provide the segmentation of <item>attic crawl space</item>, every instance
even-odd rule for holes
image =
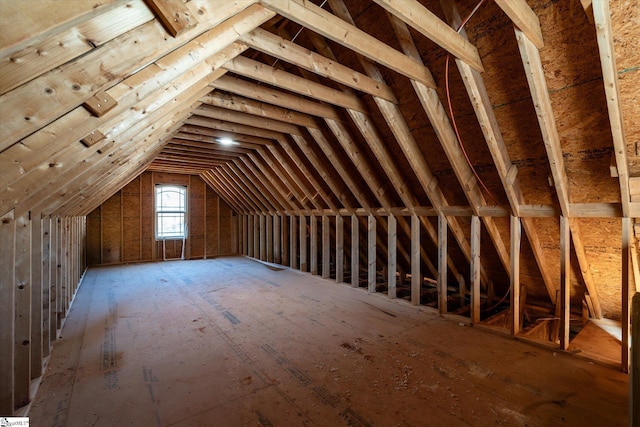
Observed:
[[[631,348],[632,298],[640,288],[637,239],[640,225],[640,5],[629,0],[0,0],[0,399],[0,416],[24,412],[49,358],[87,271],[98,266],[175,261],[247,256],[277,269],[296,270],[355,290],[458,323],[505,335],[506,344],[524,341],[627,373],[635,360]]]

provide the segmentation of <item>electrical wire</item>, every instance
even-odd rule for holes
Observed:
[[[491,191],[487,187],[484,182],[480,177],[473,165],[463,144],[457,125],[453,111],[451,99],[449,80],[449,64],[451,56],[448,52],[446,57],[445,66],[445,85],[447,102],[449,113],[456,137],[465,158],[474,175],[480,184],[482,188],[493,201],[495,205],[495,198]],[[479,2],[469,14],[462,22],[457,30],[458,35],[460,33],[466,24],[482,5],[486,0],[480,0]]]

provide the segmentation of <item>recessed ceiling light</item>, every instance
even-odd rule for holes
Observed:
[[[230,138],[220,138],[217,140],[220,144],[225,145],[233,145],[236,143]]]

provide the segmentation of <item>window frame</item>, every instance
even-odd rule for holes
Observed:
[[[188,236],[188,188],[186,185],[174,184],[155,184],[154,191],[154,235],[156,241],[173,240],[186,240]],[[182,215],[182,232],[179,234],[166,235],[168,232],[160,233],[161,214],[165,214]],[[159,204],[161,193],[171,191],[179,193],[183,199],[183,209],[173,207],[163,208],[163,206],[159,206]]]

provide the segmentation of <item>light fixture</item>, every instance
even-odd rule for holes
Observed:
[[[222,138],[218,138],[217,141],[219,143],[222,145],[230,146],[231,145],[235,145],[236,143],[235,141],[230,138],[226,137]]]

